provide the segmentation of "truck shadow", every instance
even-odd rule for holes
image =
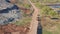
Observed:
[[[37,30],[37,34],[42,34],[42,30],[41,21],[40,16],[36,17],[39,19],[37,19],[38,21],[38,25]]]
[[[42,34],[42,27],[40,21],[38,23],[37,34]]]

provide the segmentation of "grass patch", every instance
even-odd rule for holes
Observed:
[[[20,6],[20,7],[29,8],[31,7],[30,3],[26,0],[21,0],[16,3],[16,4]]]
[[[37,7],[40,9],[40,15],[43,16],[47,16],[54,17],[58,18],[58,16],[59,18],[58,13],[48,6],[43,5],[39,2],[36,2],[35,5]]]
[[[54,26],[58,26],[56,27],[57,29],[53,31],[46,30],[48,29],[43,28],[43,34],[60,34],[60,24],[58,24]]]
[[[20,20],[21,21],[16,21],[14,24],[18,25],[23,26],[29,23],[30,23],[31,19],[31,17],[27,17]]]
[[[43,34],[60,34],[60,23],[53,20],[50,20],[46,19],[46,21],[42,22],[43,24],[41,25],[44,25],[45,22],[45,26],[43,28],[43,32],[42,30]]]
[[[46,30],[47,29],[44,29],[42,34],[53,34],[51,32]]]

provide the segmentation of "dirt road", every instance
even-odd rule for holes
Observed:
[[[37,28],[38,24],[37,17],[39,16],[37,16],[39,13],[39,9],[29,0],[29,1],[32,6],[34,10],[34,12],[32,18],[32,19],[30,27],[30,32],[29,30],[28,34],[37,34]]]

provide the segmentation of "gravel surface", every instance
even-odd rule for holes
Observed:
[[[21,13],[19,9],[19,7],[14,4],[12,4],[8,2],[6,1],[8,0],[0,0],[0,23],[1,25],[6,24],[8,24],[10,22],[11,24],[11,22],[16,20],[20,18],[21,18]]]

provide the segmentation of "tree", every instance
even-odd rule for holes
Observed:
[[[58,15],[57,12],[56,12],[52,9],[47,6],[46,6],[42,8],[42,14],[44,14],[46,16],[50,16],[54,17],[54,16]]]

